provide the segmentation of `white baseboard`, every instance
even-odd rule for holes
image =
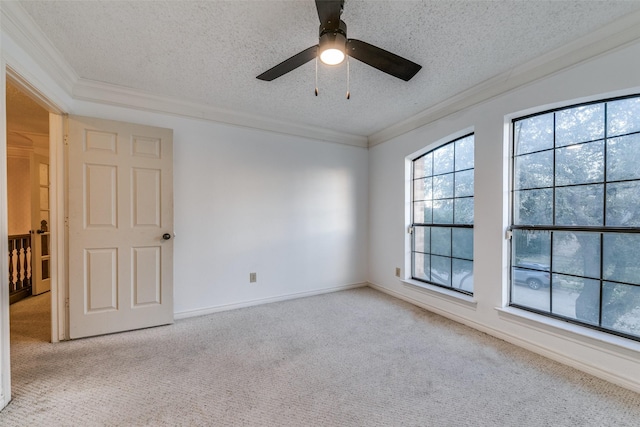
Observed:
[[[346,285],[303,292],[281,295],[273,297],[252,300],[229,304],[179,312],[174,312],[174,319],[177,320],[206,315],[231,310],[248,307],[271,303],[307,297],[368,286],[368,282],[359,283]]]
[[[368,286],[379,291],[445,317],[449,319],[465,325],[545,357],[589,374],[640,394],[640,383],[617,373],[605,370],[600,366],[583,362],[575,359],[569,355],[558,351],[557,349],[541,345],[538,343],[494,328],[477,322],[468,318],[462,317],[457,314],[453,313],[423,302],[389,289],[377,284],[369,282]],[[611,354],[611,352],[603,349],[603,353]],[[579,343],[575,340],[571,340],[575,343]],[[593,349],[593,346],[588,346]]]

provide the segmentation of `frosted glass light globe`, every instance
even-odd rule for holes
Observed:
[[[323,51],[320,55],[320,60],[324,63],[328,65],[335,65],[339,64],[344,60],[345,56],[344,52],[338,49],[331,48]]]

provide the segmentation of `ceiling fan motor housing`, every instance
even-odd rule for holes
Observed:
[[[321,24],[319,30],[319,52],[322,52],[327,49],[337,49],[346,54],[347,30],[347,26],[344,21],[340,20],[338,28],[336,28],[329,22],[325,24]]]

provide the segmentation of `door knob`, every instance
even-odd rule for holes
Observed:
[[[171,234],[167,233],[166,233],[162,235],[162,239],[167,240],[171,239]]]

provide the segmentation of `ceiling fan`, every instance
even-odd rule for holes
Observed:
[[[359,40],[347,38],[347,26],[340,18],[344,4],[344,0],[315,0],[317,10],[320,21],[319,34],[319,44],[308,48],[259,75],[258,80],[271,81],[299,67],[315,58],[328,65],[336,65],[342,63],[347,55],[377,69],[407,82],[422,68],[418,64],[380,48]]]

